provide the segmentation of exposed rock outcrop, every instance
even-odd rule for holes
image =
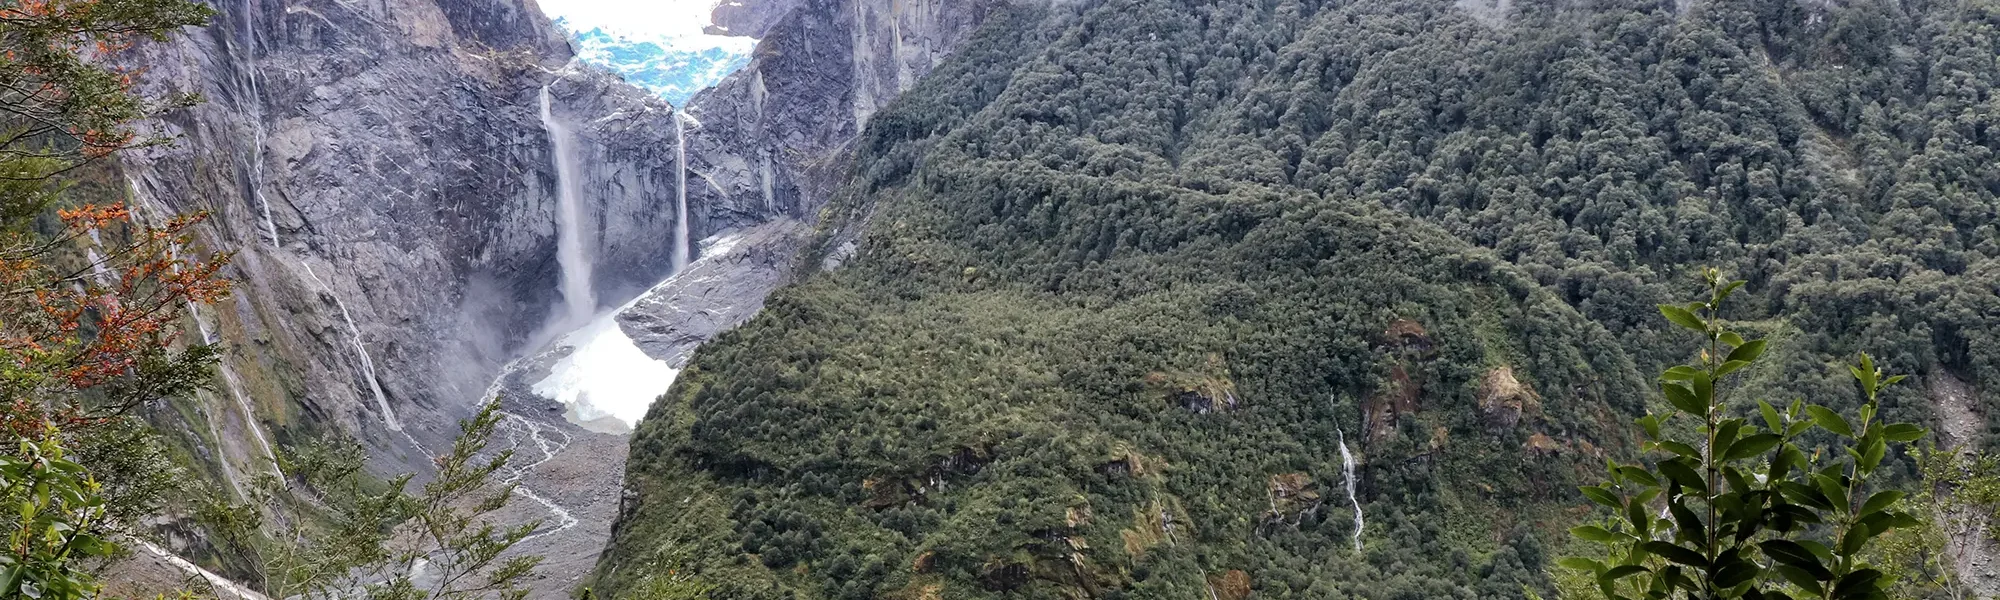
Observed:
[[[1516,378],[1511,367],[1501,366],[1490,370],[1482,380],[1478,393],[1478,406],[1489,427],[1497,429],[1510,429],[1516,426],[1525,414],[1536,412],[1541,408],[1539,396]]]
[[[969,2],[866,0],[748,0],[741,5],[725,4],[717,9],[717,22],[765,28],[752,63],[714,87],[695,96],[687,110],[701,125],[689,130],[690,202],[705,207],[714,230],[761,220],[763,214],[780,213],[809,220],[832,195],[846,151],[875,110],[915,84],[973,32],[998,0],[974,0]],[[792,6],[775,19],[768,15],[769,7]]]
[[[144,88],[200,91],[211,101],[167,116],[158,126],[185,143],[130,154],[123,160],[135,200],[165,212],[211,209],[215,216],[202,241],[239,252],[229,275],[240,283],[235,303],[211,318],[236,373],[271,428],[345,429],[400,457],[377,461],[382,471],[423,465],[408,457],[415,443],[439,441],[446,425],[474,405],[494,369],[535,332],[556,297],[554,290],[553,163],[535,102],[540,87],[554,81],[559,117],[576,121],[589,166],[584,185],[595,205],[589,237],[606,298],[643,289],[666,273],[675,162],[670,107],[603,74],[561,67],[570,60],[567,45],[532,3],[424,0],[371,4],[304,0],[222,4],[215,24],[171,43],[141,47],[126,59],[145,68]]]
[[[384,474],[426,469],[426,448],[438,448],[482,398],[497,368],[536,337],[555,301],[554,160],[538,108],[539,91],[551,85],[554,113],[576,133],[588,206],[585,228],[601,299],[623,301],[670,273],[676,173],[672,107],[607,75],[571,65],[568,43],[529,0],[401,0],[359,4],[329,0],[220,2],[214,24],[164,44],[141,45],[120,58],[143,69],[142,91],[197,91],[209,100],[149,125],[181,142],[122,155],[127,198],[151,216],[207,209],[214,217],[199,232],[203,246],[237,252],[228,274],[238,285],[229,304],[201,311],[203,334],[226,348],[217,397],[204,399],[214,432],[190,443],[229,472],[262,472],[268,461],[252,438],[267,436],[277,447],[326,431],[346,432],[373,447],[371,468]],[[537,499],[517,499],[524,514],[579,533],[571,519],[595,518],[594,535],[537,537],[537,552],[565,558],[549,563],[535,595],[560,595],[594,560],[615,507],[623,438],[575,442],[599,463],[544,462],[543,471],[571,463],[569,473],[525,488],[576,509],[558,515]],[[510,432],[526,460],[552,460],[530,451],[557,447]],[[576,466],[598,467],[599,483]]]

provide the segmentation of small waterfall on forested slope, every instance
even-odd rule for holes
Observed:
[[[1358,501],[1357,492],[1357,479],[1355,473],[1356,464],[1348,448],[1344,442],[1344,433],[1337,428],[1339,448],[1342,460],[1346,491],[1354,508],[1354,515],[1355,529],[1353,535],[1353,544],[1356,551],[1360,552],[1362,548],[1361,537],[1365,523],[1361,506]]]
[[[253,198],[260,207],[262,224],[269,241],[274,249],[279,247],[281,243],[271,215],[269,202],[263,194],[263,161],[265,129],[264,111],[257,81],[258,74],[256,37],[252,17],[255,12],[254,0],[244,0],[238,43],[242,46],[243,77],[240,85],[253,125],[252,146],[249,159],[250,167],[249,187]]]
[[[546,85],[540,89],[540,116],[551,145],[557,178],[557,257],[560,268],[559,290],[564,298],[565,310],[552,323],[557,331],[565,331],[588,322],[595,312],[596,302],[591,282],[591,266],[582,237],[582,213],[579,175],[570,131],[554,117],[550,87]]]
[[[690,229],[688,221],[687,198],[687,174],[689,167],[687,160],[685,122],[689,119],[682,110],[676,108],[674,115],[677,149],[676,181],[677,185],[674,243],[671,265],[674,273],[679,273],[688,266],[690,259]]]
[[[353,319],[350,312],[333,288],[319,278],[308,263],[301,261],[307,275],[314,282],[333,300],[349,331],[349,341],[360,363],[363,376],[368,384],[386,425],[392,431],[402,432],[403,428],[389,404],[377,378],[373,362],[364,345],[360,330]]]

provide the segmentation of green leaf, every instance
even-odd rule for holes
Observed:
[[[1761,571],[1755,564],[1739,559],[1718,570],[1714,577],[1715,584],[1720,588],[1733,588],[1754,579]]]
[[[1762,551],[1773,560],[1802,570],[1814,580],[1827,580],[1832,578],[1832,573],[1821,564],[1819,558],[1806,548],[1793,541],[1781,539],[1763,541],[1759,546]]]
[[[1872,536],[1870,528],[1865,524],[1857,523],[1848,528],[1842,535],[1839,554],[1844,557],[1852,556],[1860,551]]]
[[[1659,480],[1650,472],[1641,467],[1633,466],[1621,466],[1616,469],[1619,474],[1627,479],[1649,487],[1655,487],[1659,486]]]
[[[1710,400],[1715,398],[1712,379],[1705,373],[1701,373],[1690,381],[1697,398],[1703,399],[1704,405]]]
[[[1707,333],[1707,326],[1704,321],[1688,310],[1674,305],[1662,304],[1658,306],[1661,313],[1671,322],[1682,327],[1693,331]]]
[[[1646,433],[1648,439],[1660,439],[1660,422],[1658,416],[1650,415],[1634,420]]]
[[[1602,574],[1603,579],[1615,580],[1641,573],[1649,572],[1649,569],[1639,565],[1621,565],[1610,569]]]
[[[1816,424],[1836,434],[1850,438],[1854,437],[1853,430],[1847,421],[1837,413],[1824,407],[1816,405],[1809,405],[1804,408]]]
[[[1858,367],[1850,367],[1851,372],[1871,397],[1879,388],[1877,378],[1878,374],[1871,357],[1865,353],[1861,353]]]
[[[1704,372],[1691,366],[1683,365],[1678,365],[1668,369],[1663,373],[1662,378],[1666,380],[1677,381],[1683,381],[1692,380],[1694,377],[1702,375]]]
[[[1819,581],[1808,570],[1788,565],[1778,565],[1774,569],[1788,581],[1815,596],[1822,596],[1822,587]]]
[[[1759,399],[1757,402],[1761,415],[1765,421],[1767,428],[1772,432],[1781,432],[1784,428],[1783,420],[1775,408],[1765,400]]]
[[[1735,372],[1751,364],[1749,361],[1735,360],[1727,360],[1716,370],[1715,377],[1719,378]]]
[[[1580,571],[1598,572],[1604,570],[1604,565],[1598,561],[1586,558],[1578,557],[1566,557],[1559,560],[1558,564],[1563,567]]]
[[[1882,430],[1885,440],[1897,442],[1910,442],[1921,438],[1927,433],[1925,429],[1914,424],[1904,423],[1896,423],[1885,426]]]
[[[1783,440],[1780,436],[1770,433],[1761,433],[1743,438],[1729,447],[1725,460],[1738,460],[1759,455],[1777,446]]]
[[[1766,346],[1766,340],[1757,340],[1748,342],[1737,347],[1728,355],[1727,361],[1734,361],[1753,362],[1759,358],[1763,352]]]
[[[1569,530],[1573,536],[1588,541],[1604,543],[1616,542],[1628,539],[1630,537],[1616,533],[1594,525],[1576,526]]]
[[[1673,562],[1698,568],[1704,568],[1708,565],[1706,558],[1701,554],[1693,550],[1668,542],[1655,540],[1646,542],[1640,545],[1647,551]]]
[[[1669,510],[1682,534],[1686,535],[1688,539],[1705,540],[1707,528],[1699,516],[1682,502],[1670,500],[1668,504]]]
[[[1647,510],[1643,500],[1636,500],[1627,504],[1625,515],[1634,532],[1641,538],[1650,537],[1651,531],[1652,519]]]
[[[1863,444],[1863,450],[1859,466],[1864,474],[1872,472],[1880,463],[1886,454],[1886,442],[1878,436],[1871,433]]]
[[[1819,490],[1832,505],[1833,510],[1844,511],[1851,505],[1845,490],[1834,477],[1818,473],[1813,473],[1811,478]]]
[[[1859,514],[1865,515],[1885,510],[1889,508],[1906,496],[1905,492],[1894,490],[1887,490],[1872,495],[1864,504]]]
[[[1624,508],[1624,504],[1615,494],[1601,487],[1593,486],[1584,486],[1579,489],[1587,498],[1597,503],[1616,510]]]
[[[1694,391],[1680,384],[1668,382],[1662,384],[1662,392],[1670,404],[1682,412],[1698,417],[1706,417],[1708,408],[1706,401],[1697,397]]]
[[[1770,513],[1781,515],[1791,519],[1796,523],[1802,525],[1813,525],[1823,522],[1818,513],[1800,505],[1787,503],[1771,506]]]
[[[1719,302],[1729,297],[1735,291],[1746,283],[1746,280],[1734,280],[1722,286],[1715,295],[1716,302]]]
[[[1880,571],[1870,568],[1855,571],[1841,577],[1835,585],[1835,595],[1839,598],[1859,597],[1862,593],[1877,591],[1877,583],[1882,579],[1883,575]]]
[[[1701,459],[1701,452],[1688,444],[1676,441],[1668,440],[1657,443],[1659,447],[1675,454],[1693,459]]]
[[[1897,512],[1892,514],[1890,522],[1891,526],[1898,528],[1914,528],[1922,525],[1922,521],[1911,514],[1907,512]]]
[[[1741,346],[1744,342],[1743,338],[1738,333],[1731,331],[1725,331],[1718,335],[1719,340],[1733,347],[1737,346]]]
[[[1659,462],[1659,468],[1662,473],[1675,482],[1685,487],[1698,490],[1705,490],[1707,487],[1702,477],[1679,459]]]

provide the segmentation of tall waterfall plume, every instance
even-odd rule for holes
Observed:
[[[557,177],[557,256],[560,267],[559,290],[563,296],[565,309],[554,322],[558,330],[565,330],[580,326],[589,321],[597,307],[591,283],[591,266],[582,237],[583,210],[580,189],[581,179],[576,162],[575,150],[571,133],[553,114],[552,97],[549,85],[540,89],[540,117],[551,144]]]
[[[676,108],[674,115],[677,148],[676,179],[677,188],[676,199],[676,220],[673,244],[672,263],[673,272],[678,273],[686,268],[690,260],[690,231],[687,204],[687,174],[688,170],[686,144],[686,122],[689,118],[682,109]]]
[[[1362,509],[1357,496],[1357,479],[1355,473],[1356,463],[1344,441],[1344,433],[1337,428],[1339,448],[1342,460],[1346,491],[1354,508],[1354,517],[1355,529],[1352,536],[1354,549],[1358,552],[1362,550],[1361,536],[1365,524]]]

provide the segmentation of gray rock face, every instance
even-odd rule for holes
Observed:
[[[169,116],[160,126],[185,142],[125,157],[124,165],[139,197],[165,213],[209,209],[215,217],[203,234],[208,246],[239,251],[231,274],[240,287],[232,309],[209,316],[228,345],[230,362],[274,429],[341,427],[390,448],[409,443],[386,432],[385,403],[419,440],[469,410],[496,369],[534,334],[557,297],[553,217],[555,173],[536,102],[541,86],[552,83],[557,117],[571,123],[578,136],[589,217],[586,228],[601,298],[618,301],[650,286],[670,270],[675,160],[671,107],[607,74],[562,66],[570,59],[567,45],[534,4],[507,0],[406,0],[381,4],[312,0],[280,2],[223,3],[216,24],[169,44],[144,47],[128,59],[147,68],[146,87],[200,91],[211,101]],[[372,365],[384,402],[365,380]]]
[[[702,258],[639,298],[617,316],[619,325],[647,355],[665,361],[676,370],[684,367],[690,355],[701,343],[748,320],[762,308],[764,297],[790,279],[792,261],[807,231],[802,223],[784,218],[719,235],[702,248]]]
[[[968,37],[996,3],[986,0],[965,2],[872,0],[768,0],[770,6],[793,6],[779,18],[751,22],[767,27],[750,64],[718,85],[695,96],[686,111],[701,123],[689,133],[690,203],[704,208],[696,223],[710,222],[709,232],[746,224],[775,213],[810,220],[830,196],[844,171],[844,154],[874,111],[911,86]],[[718,22],[738,13],[754,14],[763,3],[752,0],[739,7],[727,5],[717,8]]]

